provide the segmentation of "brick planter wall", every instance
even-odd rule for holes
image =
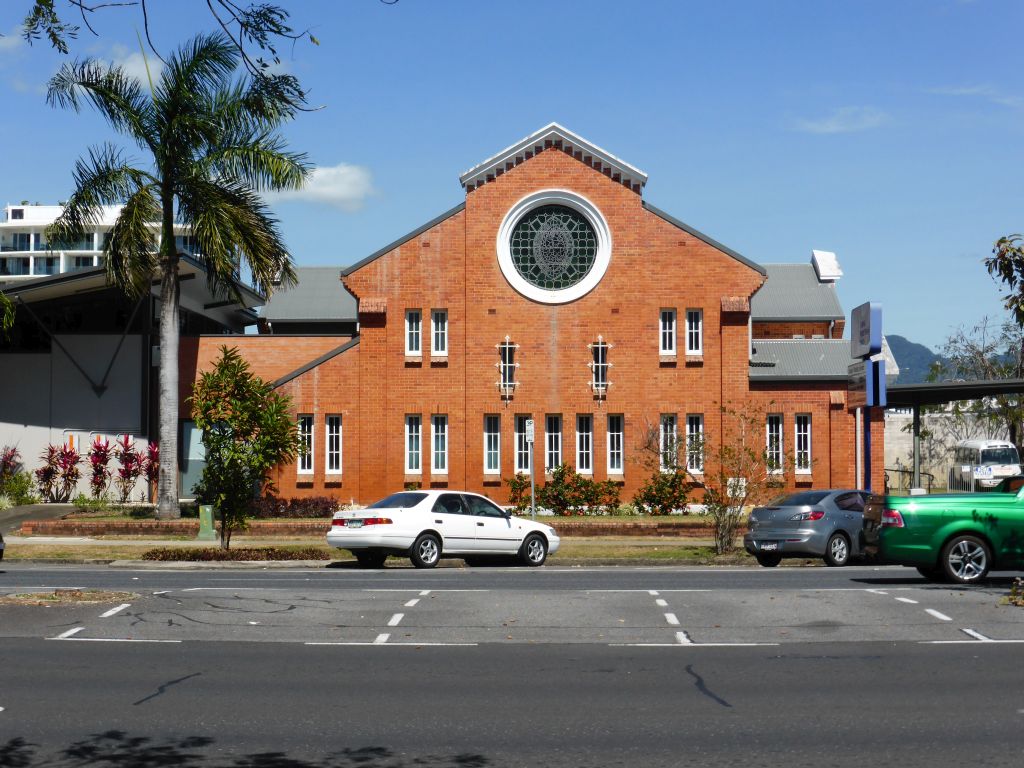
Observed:
[[[556,518],[544,517],[537,520],[555,528],[560,536],[571,537],[624,536],[658,536],[707,537],[713,535],[713,528],[708,520],[696,517],[631,520],[582,518]],[[68,519],[64,520],[28,521],[21,524],[22,535],[94,537],[104,535],[117,535],[147,537],[178,536],[192,537],[197,536],[199,525],[197,520],[103,520]],[[330,527],[330,520],[250,521],[249,530],[242,534],[255,537],[324,536]]]

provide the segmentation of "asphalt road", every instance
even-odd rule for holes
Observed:
[[[1020,765],[1024,696],[1020,659],[1024,646],[1024,610],[998,603],[1009,587],[1009,575],[968,590],[926,583],[912,571],[890,568],[566,568],[523,569],[211,571],[58,568],[9,563],[0,570],[0,594],[77,586],[127,590],[139,595],[116,604],[43,607],[0,605],[0,766],[63,766],[445,766],[906,765]]]

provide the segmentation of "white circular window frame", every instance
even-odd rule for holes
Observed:
[[[608,224],[598,208],[588,199],[571,191],[559,189],[549,189],[530,194],[518,201],[507,213],[498,230],[496,245],[499,265],[505,278],[516,291],[534,301],[546,304],[561,304],[577,300],[593,290],[605,275],[611,259],[612,239]],[[546,205],[561,205],[577,211],[589,222],[594,231],[597,242],[595,260],[589,272],[580,282],[567,288],[556,290],[547,290],[534,285],[520,274],[513,263],[511,251],[511,237],[515,227],[523,217],[533,210]]]

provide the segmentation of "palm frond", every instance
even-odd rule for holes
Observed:
[[[88,158],[77,160],[73,174],[76,187],[61,215],[45,230],[48,242],[71,242],[76,241],[101,222],[103,206],[122,204],[141,187],[155,182],[148,173],[135,168],[125,161],[122,151],[110,144],[105,144],[98,148],[90,148]]]
[[[158,262],[154,223],[160,220],[161,207],[156,185],[145,185],[139,187],[127,200],[111,231],[104,248],[107,282],[119,286],[131,296],[137,297],[149,290]]]
[[[153,150],[159,138],[154,133],[152,104],[145,94],[138,80],[127,75],[121,67],[108,65],[96,60],[89,59],[65,64],[49,82],[46,101],[51,105],[80,112],[84,96],[107,120],[116,131],[129,135],[141,145]]]
[[[274,218],[260,196],[246,184],[209,181],[203,174],[190,179],[179,192],[179,209],[182,219],[190,222],[214,291],[241,298],[236,283],[240,264],[243,260],[252,275],[253,283],[264,292],[272,291],[274,282],[279,280],[286,285],[293,284],[296,279],[293,262],[288,254]]]
[[[238,65],[239,57],[237,49],[221,34],[198,35],[170,58],[154,94],[154,102],[169,121],[202,94],[215,91],[227,84]]]
[[[259,191],[297,189],[302,188],[311,170],[307,154],[287,152],[285,139],[272,133],[264,132],[259,134],[243,133],[224,136],[218,146],[212,148],[203,160],[204,165],[216,176],[240,181]]]

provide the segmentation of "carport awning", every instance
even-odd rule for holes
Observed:
[[[995,395],[1016,394],[1024,394],[1024,379],[1005,379],[1001,380],[983,380],[894,385],[887,386],[887,407],[908,407],[943,404],[955,401],[978,399]]]

